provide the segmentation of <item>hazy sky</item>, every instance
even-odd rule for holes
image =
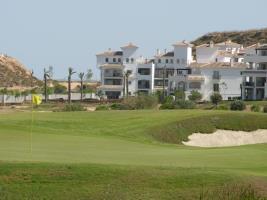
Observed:
[[[138,45],[140,54],[148,57],[153,56],[157,48],[162,49],[170,49],[173,42],[185,39],[190,41],[208,32],[231,30],[238,30],[267,27],[267,0],[254,0],[252,1],[242,0],[141,0],[0,0],[1,12],[0,41],[0,52],[5,53],[18,59],[29,68],[34,70],[35,74],[40,78],[44,67],[53,66],[55,78],[66,78],[67,69],[70,65],[78,71],[84,71],[90,67],[94,69],[96,79],[99,76],[95,66],[96,61],[95,54],[107,50],[108,48],[117,49],[130,41]]]

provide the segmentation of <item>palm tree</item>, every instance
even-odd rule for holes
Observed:
[[[76,73],[73,69],[74,68],[69,67],[68,70],[68,102],[70,105],[71,101],[71,79],[72,75]]]
[[[44,87],[45,101],[47,104],[48,98],[47,85],[47,81],[50,77],[50,71],[45,69],[44,67]]]
[[[126,96],[128,99],[129,89],[129,84],[128,80],[130,75],[131,75],[132,71],[131,70],[127,70],[124,74],[124,89],[126,86]]]
[[[80,93],[81,95],[80,100],[82,103],[83,99],[83,85],[85,73],[83,72],[81,72],[81,74],[80,72],[78,76],[80,80]]]

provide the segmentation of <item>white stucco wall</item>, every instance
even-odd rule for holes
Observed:
[[[222,96],[224,100],[228,100],[228,97],[240,97],[241,95],[241,90],[240,85],[242,82],[242,77],[240,73],[242,69],[238,68],[230,68],[232,69],[226,68],[228,69],[220,68],[207,68],[201,70],[201,75],[205,76],[205,80],[203,83],[201,87],[201,91],[200,91],[203,95],[203,99],[206,100],[210,100],[210,95],[213,94],[213,84],[215,83],[219,83],[220,87],[220,93]],[[213,80],[213,72],[218,70],[221,77],[221,79],[219,80]],[[225,83],[227,87],[225,87],[223,83]]]

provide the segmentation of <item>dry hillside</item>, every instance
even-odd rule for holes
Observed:
[[[31,80],[31,72],[28,70],[17,60],[16,59],[6,55],[0,55],[0,87],[30,87],[32,81],[33,85],[34,86],[38,85],[41,83],[38,79],[34,77]]]
[[[267,28],[263,28],[265,29],[256,29],[244,31],[240,31],[220,32],[215,32],[206,34],[200,37],[194,41],[191,42],[196,46],[203,44],[208,43],[211,41],[215,42],[213,43],[218,43],[223,42],[230,39],[231,40],[234,42],[245,45],[244,46],[244,47],[257,43],[267,43]]]

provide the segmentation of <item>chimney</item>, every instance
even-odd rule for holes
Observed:
[[[160,54],[160,50],[158,48],[156,51],[156,56],[159,56]]]
[[[164,49],[164,53],[166,54],[167,53],[167,49]]]

